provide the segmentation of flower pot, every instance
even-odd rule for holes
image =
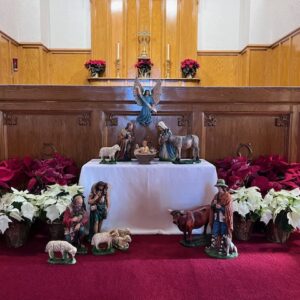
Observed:
[[[268,223],[266,233],[267,240],[277,243],[286,243],[289,237],[291,232],[282,230],[279,226],[273,223],[273,220],[272,220]]]
[[[27,241],[31,225],[31,223],[27,222],[12,221],[14,222],[10,223],[9,222],[9,227],[5,232],[4,234],[6,243],[8,247],[13,248],[18,248],[24,245]]]
[[[47,221],[48,230],[50,238],[50,240],[64,240],[64,227],[63,223],[59,221],[55,222],[55,221],[51,223],[52,222]]]
[[[234,228],[233,235],[235,239],[243,241],[248,241],[251,237],[251,236],[253,229],[254,222],[250,219],[247,220],[240,215],[235,213],[234,212],[233,219],[233,224]]]

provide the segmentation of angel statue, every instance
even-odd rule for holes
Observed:
[[[158,104],[160,100],[161,88],[161,81],[159,80],[153,88],[152,90],[146,89],[145,91],[140,83],[137,78],[134,83],[134,87],[133,91],[135,98],[136,103],[141,106],[142,106],[142,108],[138,117],[137,116],[137,121],[140,125],[144,126],[148,126],[151,122],[152,120],[151,115],[152,111],[153,113],[157,113],[156,105]]]

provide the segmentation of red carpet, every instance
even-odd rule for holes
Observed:
[[[4,245],[4,241],[0,241],[0,299],[6,300],[13,299],[31,300],[36,299],[50,300],[70,299],[74,300],[93,299],[242,299],[300,299],[300,233],[294,233],[287,245],[280,245],[266,242],[263,237],[257,237],[250,242],[242,242],[236,243],[239,251],[239,258],[232,260],[220,260],[208,258],[202,248],[184,248],[178,242],[180,236],[134,236],[129,252],[118,252],[113,255],[103,257],[90,255],[84,256],[77,255],[77,265],[50,265],[46,262],[48,257],[44,250],[46,242],[45,238],[36,238],[29,241],[27,245],[18,249],[9,249]]]

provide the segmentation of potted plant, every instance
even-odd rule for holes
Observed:
[[[181,66],[182,76],[185,78],[194,78],[196,74],[197,70],[200,66],[197,61],[196,61],[192,59],[185,59],[181,62]]]
[[[12,189],[13,193],[7,193],[3,195],[0,199],[0,232],[4,234],[6,242],[9,247],[17,248],[22,246],[27,240],[31,224],[37,212],[37,208],[35,206],[32,202],[34,202],[35,195],[29,194],[29,191],[19,191],[13,188]]]
[[[91,77],[99,77],[103,75],[105,71],[106,67],[106,62],[103,60],[91,60],[91,59],[85,63],[85,66],[89,71],[90,69]]]
[[[261,220],[267,225],[267,238],[274,242],[281,243],[285,243],[289,237],[290,233],[297,228],[300,228],[300,189],[297,188],[290,191],[284,190],[276,191],[273,189],[270,190],[264,198],[263,205]]]
[[[151,69],[153,65],[150,58],[139,58],[137,63],[135,65],[138,71],[138,77],[143,78],[149,78],[151,74]]]
[[[233,199],[233,209],[234,213],[233,218],[234,231],[233,233],[236,239],[245,241],[250,239],[253,227],[254,222],[260,218],[263,199],[258,187],[254,187],[246,188],[242,187],[237,190],[233,191],[232,197]]]
[[[39,208],[39,214],[41,219],[46,221],[49,231],[50,237],[52,240],[63,239],[64,237],[64,227],[62,221],[64,213],[67,207],[71,203],[73,196],[79,193],[83,194],[83,187],[77,185],[67,186],[62,186],[58,184],[53,185],[49,186],[41,194],[36,196],[36,201],[35,205]]]

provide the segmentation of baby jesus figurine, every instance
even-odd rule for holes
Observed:
[[[142,147],[139,147],[138,149],[138,153],[143,154],[145,154],[150,153],[150,149],[149,149],[147,140],[143,140],[142,143]]]

